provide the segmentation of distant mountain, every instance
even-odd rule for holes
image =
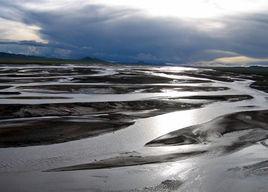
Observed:
[[[88,62],[103,63],[108,63],[110,62],[101,59],[89,57],[85,57],[76,61]]]
[[[0,52],[0,64],[62,64],[73,63],[90,64],[94,63],[109,64],[109,62],[96,58],[87,57],[80,59],[68,59],[54,58],[50,58],[38,56],[31,56],[19,54],[12,54],[8,53]]]

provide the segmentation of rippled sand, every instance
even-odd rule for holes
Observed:
[[[55,65],[51,66],[37,65],[7,65],[0,67],[0,184],[3,191],[73,191],[183,191],[219,192],[230,191],[266,191],[268,187],[267,181],[268,137],[268,108],[266,88],[266,76],[259,76],[255,74],[242,74],[229,71],[176,67],[113,66]]]

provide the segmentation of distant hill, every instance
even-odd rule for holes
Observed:
[[[67,59],[55,58],[51,58],[36,56],[31,56],[19,54],[12,54],[8,53],[0,52],[0,64],[62,64],[73,63],[90,64],[94,63],[109,64],[109,62],[96,58],[87,57],[80,59]]]

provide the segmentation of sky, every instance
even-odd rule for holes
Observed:
[[[11,0],[0,0],[0,51],[4,52],[67,58],[96,57],[112,61],[131,62],[167,63],[182,64],[216,64],[221,65],[230,64],[268,63],[268,0],[262,0],[132,0]]]

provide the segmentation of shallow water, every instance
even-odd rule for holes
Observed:
[[[79,137],[61,141],[54,139],[48,141],[37,133],[33,133],[34,137],[44,142],[37,143],[23,137],[19,139],[16,133],[0,134],[2,138],[10,137],[7,143],[2,142],[0,150],[0,186],[5,191],[139,191],[201,191],[205,192],[224,191],[267,191],[268,187],[267,181],[268,174],[253,174],[249,176],[240,171],[232,171],[232,168],[241,167],[264,161],[268,159],[267,147],[260,142],[267,144],[267,140],[258,141],[232,153],[224,154],[214,151],[200,155],[187,157],[186,159],[175,159],[141,165],[121,167],[120,163],[116,168],[92,170],[58,171],[46,172],[49,170],[87,164],[118,157],[127,157],[130,162],[132,157],[145,157],[188,152],[199,150],[206,150],[208,144],[149,147],[145,144],[173,131],[200,124],[205,123],[221,116],[237,112],[268,110],[267,93],[250,88],[252,80],[242,79],[238,76],[230,76],[223,74],[222,78],[233,79],[233,82],[215,80],[213,76],[195,77],[188,74],[202,73],[201,69],[170,67],[150,68],[152,67],[94,66],[73,65],[45,66],[31,65],[25,66],[0,66],[0,86],[7,86],[0,90],[0,104],[2,108],[0,129],[13,128],[16,121],[22,121],[27,125],[13,130],[27,129],[29,120],[45,119],[62,117],[74,121],[81,122],[81,116],[85,123],[99,120],[101,114],[111,116],[107,121],[119,122],[130,121],[133,125],[114,130],[106,129],[101,133],[91,136],[79,133]],[[221,100],[187,99],[182,97],[201,95],[205,96],[226,95],[233,95],[234,98]],[[57,90],[46,89],[46,85],[77,86],[92,86],[84,88],[66,89],[61,93]],[[196,87],[224,87],[229,89],[211,91],[196,91]],[[224,144],[244,132],[237,132],[222,138],[220,142]],[[177,102],[184,104],[200,103],[200,106],[174,107]],[[73,103],[97,103],[101,104],[78,107]],[[128,93],[121,93],[112,86],[123,87]],[[174,86],[188,86],[187,90],[175,89]],[[253,99],[241,99],[240,95],[250,95]],[[19,92],[19,96],[10,95],[5,92]],[[8,108],[12,105],[18,106],[22,105],[21,109],[16,109]],[[53,122],[46,128],[53,133]],[[176,181],[181,184],[177,187],[169,186]],[[60,132],[59,138],[66,128],[59,126]],[[151,101],[158,101],[153,107]],[[121,115],[116,120],[114,114]],[[130,101],[141,101],[134,104]],[[261,168],[267,171],[267,166]],[[149,89],[159,87],[153,91]],[[53,104],[58,104],[53,109]],[[27,134],[22,131],[20,134]]]

